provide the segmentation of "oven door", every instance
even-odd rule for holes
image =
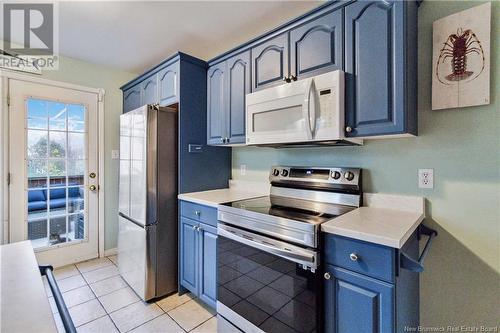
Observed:
[[[321,282],[317,266],[318,260],[317,253],[313,250],[303,248],[224,224],[218,223],[217,253],[217,276],[218,292],[217,312],[234,325],[244,332],[316,332],[321,331],[320,319],[321,289]]]

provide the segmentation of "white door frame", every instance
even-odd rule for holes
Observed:
[[[8,211],[9,211],[9,187],[8,183],[9,171],[9,116],[8,85],[9,79],[13,79],[46,85],[63,88],[77,90],[98,95],[98,104],[97,108],[98,116],[98,173],[99,171],[98,184],[99,188],[98,195],[98,252],[100,257],[104,256],[104,239],[105,205],[104,200],[105,196],[104,177],[105,170],[104,163],[105,159],[104,124],[105,119],[104,116],[105,106],[104,102],[105,90],[101,88],[94,88],[62,82],[45,79],[31,74],[21,74],[17,72],[0,69],[0,92],[1,96],[0,111],[0,127],[2,135],[0,135],[0,240],[0,244],[8,243],[10,240],[10,231]]]

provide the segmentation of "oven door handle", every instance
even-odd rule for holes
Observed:
[[[245,232],[239,231],[241,235],[232,232],[230,226],[229,228],[222,224],[218,224],[217,231],[218,235],[225,237],[257,249],[270,253],[306,266],[313,269],[317,268],[317,258],[315,254],[298,253],[292,249],[290,251],[279,248],[268,242],[265,242],[265,238],[260,238],[259,236],[253,235],[250,237],[244,237]]]

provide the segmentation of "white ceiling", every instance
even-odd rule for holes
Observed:
[[[208,60],[301,14],[321,4],[317,1],[224,1],[218,2],[210,1],[194,2],[190,1],[174,2],[118,2],[114,1],[106,2],[96,1],[92,2],[59,2],[59,46],[61,55],[136,73],[140,73],[179,50],[202,59]]]

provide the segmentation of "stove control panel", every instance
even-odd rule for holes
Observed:
[[[281,183],[279,182],[290,184],[294,182],[301,183],[314,183],[323,184],[359,186],[361,185],[361,168],[353,168],[331,167],[327,168],[323,167],[303,167],[299,166],[295,167],[287,166],[273,166],[271,169],[269,179],[271,183]]]

